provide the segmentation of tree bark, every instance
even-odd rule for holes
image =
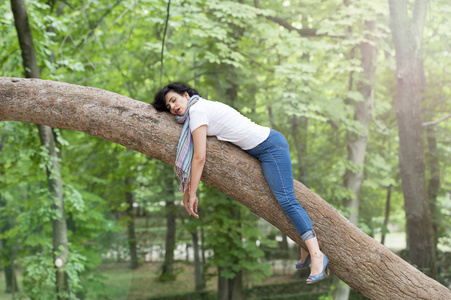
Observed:
[[[135,227],[135,223],[134,218],[135,220],[134,208],[133,203],[134,205],[134,193],[130,190],[126,191],[125,196],[127,205],[126,214],[128,219],[127,222],[128,238],[128,242],[130,254],[130,266],[132,270],[138,269],[139,265],[137,250],[137,241]],[[131,177],[127,177],[125,183],[129,190],[133,180]]]
[[[66,299],[66,294],[70,295],[67,279],[67,274],[61,269],[68,262],[68,242],[63,195],[62,182],[59,165],[59,158],[56,150],[53,132],[51,128],[40,123],[38,126],[41,143],[47,149],[50,160],[46,165],[47,176],[50,194],[51,194],[52,208],[58,215],[52,220],[53,232],[53,249],[56,268],[56,284],[58,295],[58,299]],[[11,5],[14,17],[16,30],[17,32],[22,55],[25,77],[30,78],[40,78],[40,73],[37,64],[31,29],[29,24],[27,11],[23,0],[11,0]]]
[[[396,113],[398,124],[399,146],[399,161],[405,207],[408,245],[410,262],[433,278],[437,277],[437,269],[434,242],[434,236],[428,199],[425,172],[425,162],[423,132],[420,107],[420,102],[425,80],[421,54],[421,48],[424,24],[427,8],[427,0],[416,0],[413,11],[413,18],[409,17],[408,0],[389,0],[390,12],[390,25],[393,36],[393,42],[395,46],[397,67],[396,73],[397,77]]]
[[[181,128],[169,113],[157,113],[151,105],[118,94],[95,88],[85,87],[52,81],[20,78],[0,78],[0,121],[16,121],[38,123],[58,128],[76,130],[117,143],[170,164],[174,164],[178,140]],[[451,291],[436,281],[426,276],[363,232],[345,218],[334,208],[299,182],[295,180],[294,185],[295,195],[310,217],[315,228],[322,251],[330,258],[330,270],[357,291],[372,299],[446,299],[451,297]],[[234,145],[209,137],[207,141],[207,156],[202,181],[218,189],[249,208],[253,212],[269,222],[287,234],[292,240],[301,245],[302,241],[291,223],[274,198],[266,182],[259,162]]]

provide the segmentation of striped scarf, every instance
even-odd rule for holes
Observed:
[[[185,113],[181,116],[176,115],[175,118],[179,124],[184,124],[180,136],[178,144],[176,160],[175,163],[177,176],[178,176],[180,180],[179,190],[182,194],[187,190],[190,177],[191,166],[193,155],[193,148],[192,135],[189,126],[189,111],[190,107],[198,101],[200,97],[199,95],[194,95],[189,99]]]

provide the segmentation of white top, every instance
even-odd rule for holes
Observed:
[[[198,102],[191,106],[189,113],[190,115],[190,130],[192,132],[200,126],[203,125],[207,125],[207,136],[216,136],[219,140],[228,141],[240,147],[244,150],[248,150],[254,148],[268,138],[270,132],[270,128],[259,125],[253,122],[249,119],[241,114],[233,108],[223,103],[208,100],[200,98]]]

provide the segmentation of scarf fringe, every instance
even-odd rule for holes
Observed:
[[[188,190],[189,184],[189,176],[185,176],[187,175],[183,170],[183,169],[177,167],[176,170],[176,174],[177,176],[180,180],[179,187],[179,191],[180,193],[184,193]]]

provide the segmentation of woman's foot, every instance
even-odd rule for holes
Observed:
[[[307,280],[307,284],[311,284],[321,280],[324,279],[325,276],[327,272],[327,268],[329,261],[327,257],[327,256],[322,253],[318,254],[317,252],[315,255],[312,255],[312,264],[311,273]]]
[[[296,269],[303,269],[308,268],[311,262],[311,258],[309,253],[302,248],[301,249],[301,258],[296,264]]]

